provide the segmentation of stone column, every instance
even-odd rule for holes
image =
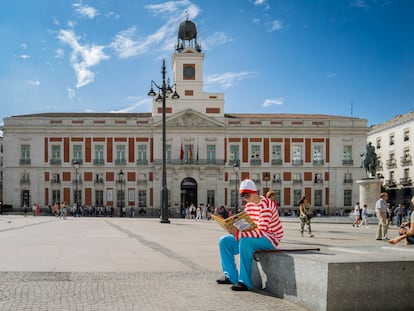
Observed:
[[[355,181],[359,184],[359,200],[361,208],[362,208],[364,204],[367,204],[367,207],[370,214],[371,214],[371,212],[375,213],[375,204],[378,199],[381,192],[381,187],[382,181],[383,180],[374,178],[376,179],[371,178],[373,179],[364,179]]]

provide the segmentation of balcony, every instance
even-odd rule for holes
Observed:
[[[323,184],[323,182],[324,182],[322,178],[317,178],[319,179],[314,179],[314,184]]]
[[[25,177],[20,179],[20,183],[21,185],[26,184],[30,184],[30,179],[31,178]]]
[[[94,184],[100,185],[98,184],[104,184],[104,179],[102,178],[98,178],[100,179],[96,179],[94,180]]]
[[[294,166],[303,166],[303,160],[301,159],[293,159],[291,163],[293,167]]]
[[[148,160],[146,159],[138,159],[136,162],[137,165],[148,165]]]
[[[126,165],[126,159],[115,159],[115,165]]]
[[[343,159],[342,162],[343,165],[353,165],[354,163],[353,159]]]
[[[62,162],[61,159],[50,159],[50,165],[61,165]]]
[[[137,182],[138,187],[139,185],[146,186],[147,184],[147,180],[145,179],[138,179]]]
[[[60,184],[61,183],[60,179],[56,178],[52,178],[50,182],[52,183],[50,184]]]
[[[31,159],[24,158],[19,160],[20,165],[30,165],[31,163]]]
[[[412,185],[412,181],[410,177],[402,177],[404,178],[400,178],[400,184],[403,186],[408,186]]]
[[[302,179],[296,178],[292,180],[292,183],[295,184],[301,184],[303,182]]]
[[[250,165],[255,166],[261,165],[262,162],[261,159],[255,158],[250,160]]]
[[[313,161],[313,165],[324,165],[324,160],[322,159],[314,159]]]
[[[105,164],[105,160],[103,159],[94,159],[93,162],[94,165],[103,165]]]
[[[80,159],[72,159],[72,165],[76,164],[74,163],[76,162],[80,165],[84,164],[83,163],[83,159],[79,158]]]
[[[410,155],[406,155],[406,156],[401,157],[401,165],[404,166],[408,166],[412,164],[412,160]]]
[[[166,159],[167,166],[168,165],[173,165],[177,166],[184,165],[190,165],[217,166],[221,166],[225,165],[225,163],[224,159],[202,159],[194,160],[196,159],[191,160],[171,159]],[[162,165],[162,159],[155,159],[154,161],[154,165]]]
[[[376,171],[382,171],[383,170],[383,166],[382,161],[378,161],[378,164],[376,169],[378,170]]]
[[[396,188],[397,186],[397,184],[395,180],[386,180],[385,182],[385,186],[389,188]]]
[[[343,180],[344,184],[352,184],[353,183],[353,179],[351,178],[344,178],[344,182]]]
[[[272,159],[271,162],[272,165],[282,165],[283,163],[282,159]]]
[[[279,178],[274,178],[273,180],[272,178],[272,183],[275,184],[280,184],[281,183],[281,179]]]
[[[77,178],[73,179],[72,180],[72,184],[83,184],[83,180],[81,178],[75,179]]]
[[[261,183],[261,179],[252,179],[252,181],[256,184],[260,184]]]
[[[396,160],[394,159],[390,159],[386,161],[386,166],[388,169],[392,168],[396,168],[397,164],[396,166]]]

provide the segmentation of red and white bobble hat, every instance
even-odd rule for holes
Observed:
[[[257,193],[257,189],[255,184],[252,180],[248,179],[246,179],[241,182],[239,190],[240,193]]]

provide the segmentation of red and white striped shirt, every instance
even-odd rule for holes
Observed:
[[[261,201],[257,204],[251,202],[246,204],[245,211],[256,224],[257,226],[254,230],[244,231],[238,231],[236,236],[236,240],[246,237],[258,238],[263,236],[269,239],[272,244],[276,247],[280,243],[284,233],[283,228],[278,212],[278,206],[276,202],[264,197],[261,197]]]

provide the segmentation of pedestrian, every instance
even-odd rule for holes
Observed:
[[[307,225],[309,234],[309,237],[314,237],[314,234],[312,233],[311,226],[311,219],[313,216],[310,205],[306,196],[304,196],[298,201],[299,206],[299,210],[300,214],[299,219],[300,217],[301,233],[302,238],[303,236],[305,225]]]
[[[394,212],[395,214],[396,219],[396,223],[398,227],[402,224],[403,213],[404,209],[401,203],[399,203]]]
[[[354,208],[354,221],[352,225],[354,227],[359,227],[360,221],[360,210],[361,212],[360,204],[361,203],[357,202]]]
[[[239,190],[241,198],[245,201],[245,211],[257,225],[255,229],[247,231],[239,231],[233,226],[227,229],[229,234],[220,237],[219,242],[219,247],[222,269],[224,277],[215,281],[219,284],[232,284],[231,289],[235,291],[246,291],[252,289],[251,276],[252,264],[255,251],[260,250],[275,250],[283,238],[283,227],[279,216],[277,203],[259,195],[255,184],[251,179],[247,179],[241,182]],[[239,270],[238,272],[234,257],[239,253]]]
[[[367,204],[364,204],[361,212],[362,221],[361,221],[360,225],[361,227],[364,223],[367,229],[369,227],[368,224],[368,213]]]
[[[26,205],[24,205],[23,210],[24,217],[28,217],[27,216],[28,209]]]
[[[388,230],[387,219],[387,207],[388,193],[384,192],[380,194],[380,198],[377,201],[375,207],[376,214],[378,221],[378,225],[376,237],[376,240],[388,240],[387,234]]]

